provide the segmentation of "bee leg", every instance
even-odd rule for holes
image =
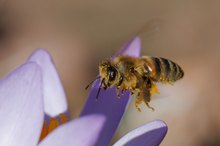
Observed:
[[[136,89],[137,94],[135,104],[136,108],[140,113],[141,111],[141,110],[139,106],[142,102],[143,101],[143,97],[139,95],[142,95],[140,94],[141,90],[136,88],[135,91]]]
[[[122,89],[122,93],[121,91],[122,95],[124,95],[124,91],[126,90]]]
[[[149,105],[149,102],[145,102],[146,106],[152,110],[153,111],[155,111],[155,109]]]
[[[130,89],[129,89],[131,93],[131,95],[133,95],[135,90],[134,88],[130,87]]]
[[[117,98],[120,99],[119,88],[116,88],[116,90]]]
[[[144,97],[144,102],[148,108],[149,108],[153,111],[155,111],[155,109],[149,105],[149,103],[151,99],[150,95],[146,96],[146,93]]]
[[[139,97],[141,94],[141,90],[140,89],[136,89],[137,93],[137,97],[141,98]]]
[[[151,95],[151,89],[145,89],[147,88],[144,89],[142,95],[143,93],[143,98],[144,102],[148,108],[150,108],[153,112],[155,109],[149,105],[150,100],[151,102],[151,97],[152,93]]]
[[[141,113],[141,110],[139,106],[141,104],[142,100],[140,97],[136,97],[135,106],[139,113],[140,111]]]

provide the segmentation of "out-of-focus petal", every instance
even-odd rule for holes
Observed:
[[[67,103],[65,93],[60,79],[58,75],[54,64],[52,59],[50,55],[46,50],[42,49],[37,49],[30,57],[28,60],[28,61],[37,63],[40,66],[42,70],[43,80],[43,85],[44,103],[44,107],[45,113],[52,117],[54,117],[66,111],[67,109]]]
[[[167,132],[167,125],[162,121],[157,120],[142,126],[130,132],[123,137],[116,143],[112,146],[159,146],[160,142],[161,143]]]
[[[110,142],[117,128],[126,108],[126,106],[129,100],[130,93],[126,92],[125,93],[120,99],[118,99],[116,93],[115,88],[108,89],[104,91],[105,90],[101,90],[98,101],[96,101],[96,95],[98,91],[98,87],[100,83],[99,79],[97,82],[95,82],[91,89],[85,105],[81,114],[81,116],[92,114],[101,114],[105,116],[106,117],[106,121],[101,133],[102,136],[100,137],[96,146],[100,146],[109,145]],[[137,57],[140,55],[140,49],[141,51],[140,44],[140,40],[139,38],[135,38],[130,41],[126,47],[121,49],[120,53]],[[119,55],[121,54],[116,54]]]
[[[136,38],[133,38],[122,47],[119,51],[119,52],[114,55],[114,57],[119,55],[122,54],[130,56],[138,57],[140,56],[141,46],[141,41],[139,37],[134,37]]]
[[[61,126],[56,129],[43,140],[39,145],[40,146],[96,146],[96,143],[99,136],[102,128],[104,124],[105,120],[104,116],[98,115],[89,115],[87,116],[81,117],[75,120],[69,122]]]
[[[42,87],[42,83],[40,67],[34,63],[28,63],[23,65],[14,71],[5,78],[0,81],[0,119],[1,117],[0,124],[0,146],[35,146],[38,142],[43,122],[43,106]]]

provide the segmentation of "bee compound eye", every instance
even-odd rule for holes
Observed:
[[[109,67],[108,71],[109,81],[111,81],[115,80],[116,75],[117,71],[114,67]]]

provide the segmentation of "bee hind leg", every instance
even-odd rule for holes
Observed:
[[[150,103],[145,101],[146,106],[152,110],[153,111],[155,111],[155,109],[148,104]]]
[[[149,105],[149,103],[151,100],[151,91],[147,90],[144,90],[143,95],[144,102],[148,108],[149,108],[153,111],[155,111],[155,109]]]

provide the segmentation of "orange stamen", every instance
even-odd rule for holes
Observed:
[[[49,133],[59,126],[59,122],[58,119],[54,118],[51,118],[48,126],[48,133]]]
[[[48,120],[44,120],[43,127],[41,133],[39,142],[40,141],[42,141],[48,134],[61,125],[67,122],[68,122],[69,119],[68,116],[64,113],[60,114],[59,116],[52,118],[49,119],[49,122]]]
[[[46,125],[46,121],[44,120],[42,131],[40,137],[40,141],[47,136],[48,132]]]
[[[60,120],[61,124],[63,124],[67,122],[68,120],[68,116],[67,118],[66,114],[60,114]]]

